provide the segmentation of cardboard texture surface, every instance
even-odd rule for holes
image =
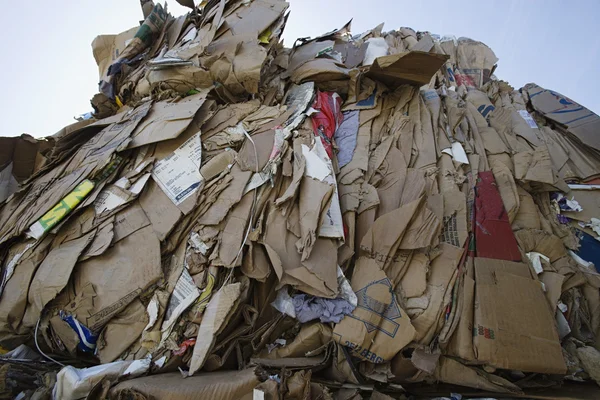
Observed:
[[[566,368],[556,330],[553,314],[545,301],[545,297],[540,283],[532,278],[530,271],[526,264],[495,260],[477,257],[475,261],[475,292],[474,335],[473,342],[477,360],[482,361],[499,368],[558,374],[564,373]]]
[[[141,0],[142,21],[125,33],[98,36],[91,45],[101,81],[91,101],[93,110],[51,136],[36,139],[28,135],[0,138],[0,373],[4,397],[130,399],[384,399],[418,395],[418,388],[453,387],[445,392],[486,397],[521,396],[532,387],[555,388],[568,382],[599,382],[600,280],[597,258],[600,229],[600,145],[598,116],[565,96],[530,83],[518,91],[495,75],[497,56],[483,42],[406,28],[385,31],[383,24],[361,33],[352,30],[351,22],[318,37],[297,39],[286,48],[282,39],[290,4],[283,0],[177,0],[191,11],[175,18],[163,4]]]

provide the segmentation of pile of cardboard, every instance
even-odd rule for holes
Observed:
[[[380,27],[353,35],[350,24],[314,39],[299,39],[290,50],[280,42],[289,4],[282,0],[210,0],[177,19],[151,0],[142,0],[143,24],[120,34],[99,36],[92,44],[100,75],[100,91],[92,100],[94,113],[50,137],[38,140],[28,136],[0,139],[0,249],[1,263],[0,310],[1,380],[7,392],[40,398],[51,394],[58,399],[99,398],[323,399],[398,398],[406,390],[438,382],[511,395],[531,388],[559,385],[564,381],[600,380],[600,277],[591,261],[600,231],[600,185],[600,117],[566,97],[531,83],[518,91],[494,76],[497,58],[488,46],[470,39],[439,36],[406,28],[386,33]],[[29,362],[35,370],[21,380],[13,379]]]

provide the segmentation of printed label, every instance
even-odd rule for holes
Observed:
[[[175,205],[179,205],[193,194],[200,186],[203,179],[199,171],[200,170],[202,149],[200,138],[200,132],[189,139],[171,155],[157,162],[152,172],[152,176],[159,186],[171,200]]]

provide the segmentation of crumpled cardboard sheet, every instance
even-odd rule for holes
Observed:
[[[386,33],[381,26],[353,35],[350,25],[285,49],[280,41],[289,4],[279,0],[213,0],[201,3],[195,12],[175,19],[162,10],[164,25],[128,42],[138,30],[97,38],[92,45],[102,79],[112,84],[116,97],[94,95],[95,118],[70,125],[46,140],[8,139],[0,160],[3,200],[0,206],[0,346],[8,351],[26,343],[70,367],[99,364],[98,371],[134,360],[149,366],[150,376],[101,375],[80,387],[77,397],[102,393],[113,398],[264,398],[286,396],[293,398],[350,398],[386,396],[372,390],[375,383],[388,394],[405,384],[437,381],[495,392],[518,393],[523,382],[540,379],[529,372],[563,374],[566,369],[560,344],[568,331],[581,350],[600,342],[600,276],[578,255],[578,240],[549,193],[570,191],[564,180],[583,182],[600,174],[600,158],[585,125],[560,119],[550,105],[575,114],[587,111],[564,97],[531,85],[519,91],[492,76],[498,58],[480,41],[439,36],[406,28]],[[354,291],[358,306],[337,324],[301,323],[271,306],[282,289],[294,295],[335,299]],[[566,196],[581,196],[583,223],[594,217],[596,192],[577,189]],[[530,265],[526,253],[538,253],[548,258],[538,276]],[[141,5],[146,19],[161,8],[145,0]],[[594,377],[594,363],[577,363]],[[506,374],[503,369],[523,371],[524,375]],[[121,71],[109,79],[108,67]]]

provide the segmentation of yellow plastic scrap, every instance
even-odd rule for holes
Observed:
[[[92,190],[95,185],[91,180],[85,179],[80,184],[49,211],[45,214],[29,228],[28,236],[38,239],[51,229],[76,207]]]
[[[268,28],[260,34],[258,38],[259,42],[263,44],[268,44],[270,39],[272,35],[272,32],[270,28]]]

